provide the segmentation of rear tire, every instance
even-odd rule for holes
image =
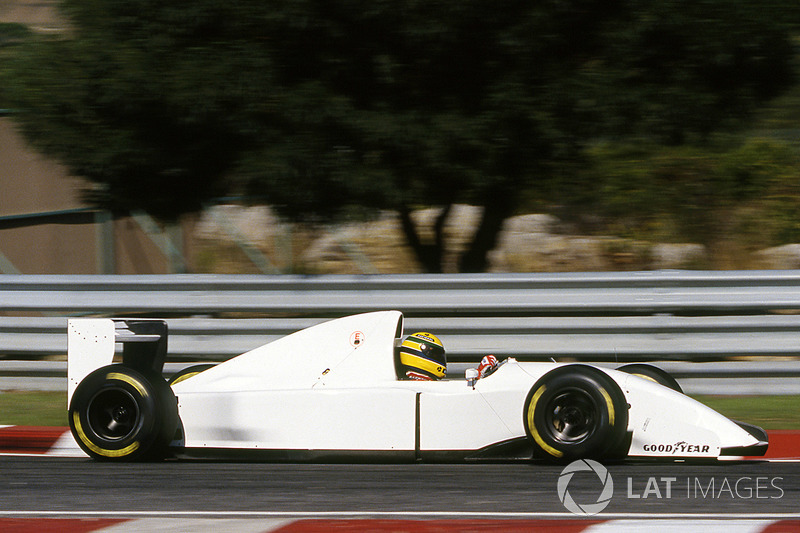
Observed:
[[[163,458],[178,426],[177,399],[163,378],[158,374],[148,375],[123,365],[113,364],[96,370],[84,378],[74,392],[68,412],[71,431],[78,444],[89,456],[99,460],[114,461],[130,461]]]
[[[542,456],[552,460],[569,461],[580,458],[605,459],[615,459],[627,455],[626,438],[628,418],[628,406],[623,393],[615,381],[602,371],[591,366],[576,364],[559,367],[542,376],[533,386],[526,399],[523,412],[523,422],[527,435],[535,450],[535,456]]]
[[[683,394],[682,388],[676,380],[668,373],[660,368],[649,364],[639,363],[628,364],[618,368],[617,370],[646,379],[653,381],[661,385]]]

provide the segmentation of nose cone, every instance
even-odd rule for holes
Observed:
[[[760,457],[765,455],[769,445],[769,441],[767,433],[760,427],[737,421],[733,421],[742,429],[755,441],[755,443],[745,442],[738,446],[723,447],[720,452],[720,456],[737,456]]]

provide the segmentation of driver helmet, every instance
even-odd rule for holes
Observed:
[[[446,374],[446,359],[444,346],[437,336],[427,332],[418,332],[410,335],[402,342],[399,351],[399,362],[406,379],[423,380],[435,380],[444,378]]]

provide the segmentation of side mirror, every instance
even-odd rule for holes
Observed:
[[[477,380],[479,375],[478,370],[474,368],[466,369],[465,376],[468,385],[474,389]]]

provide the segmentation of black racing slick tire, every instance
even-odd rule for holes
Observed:
[[[668,373],[660,368],[649,364],[639,363],[628,364],[618,368],[617,370],[646,379],[650,380],[680,393],[684,393],[678,382]]]
[[[179,383],[196,375],[217,365],[214,364],[198,364],[187,367],[181,370],[172,376],[168,381],[169,386]]]
[[[114,461],[154,460],[163,458],[176,430],[178,423],[177,400],[171,389],[160,375],[148,375],[123,365],[115,364],[97,369],[85,377],[76,388],[71,401],[68,414],[71,431],[79,446],[91,457],[99,460]]]
[[[535,450],[534,456],[559,461],[569,461],[581,458],[602,459],[616,459],[627,454],[627,443],[628,406],[623,393],[615,381],[602,371],[591,366],[575,364],[558,367],[543,376],[533,385],[526,399],[523,411],[523,423],[528,437]]]

